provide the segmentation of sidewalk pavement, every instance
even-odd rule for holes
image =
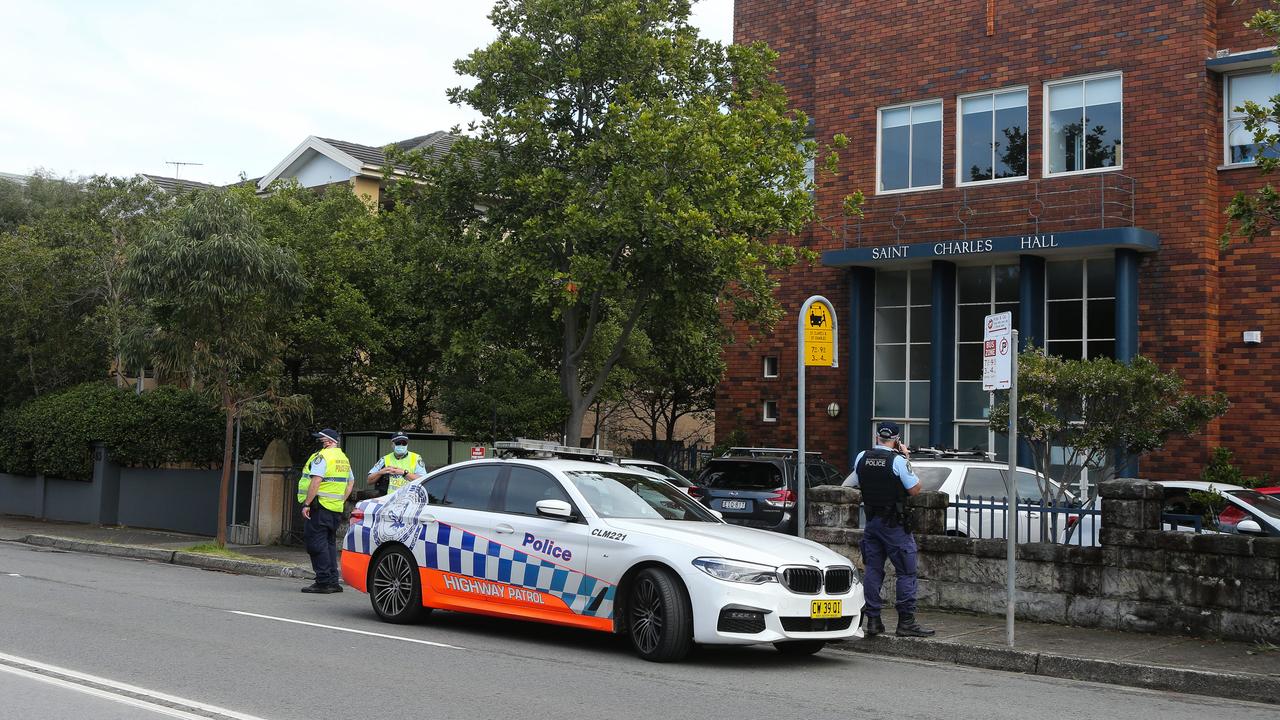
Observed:
[[[897,617],[887,609],[884,620],[889,633],[872,639],[853,639],[831,644],[829,650],[954,663],[975,667],[1269,703],[1280,704],[1280,648],[1249,643],[1071,627],[1019,621],[1016,630],[1016,648],[1007,647],[1004,618],[926,610],[920,613],[920,622],[938,631],[931,639],[899,638],[892,636]],[[140,558],[245,574],[313,579],[307,553],[301,547],[227,544],[228,549],[256,558],[250,562],[184,552],[190,546],[211,542],[210,537],[123,527],[108,527],[0,516],[0,541],[16,541],[68,550]]]

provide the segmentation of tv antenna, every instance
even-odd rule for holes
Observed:
[[[165,164],[173,165],[175,169],[174,179],[176,180],[180,179],[180,171],[182,166],[202,166],[204,163],[194,162],[172,161],[165,161]]]

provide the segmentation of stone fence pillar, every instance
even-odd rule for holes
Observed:
[[[816,527],[859,528],[859,513],[861,498],[860,489],[840,486],[818,486],[808,490],[806,496],[806,525]]]
[[[918,495],[908,497],[906,504],[909,521],[912,532],[917,535],[946,535],[946,510],[948,506],[948,497],[946,493],[940,492],[922,492]]]
[[[1163,506],[1163,490],[1161,486],[1146,480],[1134,479],[1116,479],[1099,483],[1098,489],[1102,502],[1101,527],[1105,529],[1122,530],[1156,530],[1160,528],[1160,518]]]

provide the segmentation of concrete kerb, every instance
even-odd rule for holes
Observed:
[[[852,640],[828,646],[835,651],[953,663],[966,666],[1009,671],[1055,678],[1087,681],[1280,705],[1280,685],[1273,676],[1254,673],[1237,673],[1180,668],[1073,656],[989,646],[959,644],[950,642],[882,636],[873,640]]]
[[[308,568],[274,563],[248,561],[152,547],[93,542],[43,535],[26,535],[19,541],[33,545],[71,551],[148,560],[184,566],[256,576],[314,579],[314,572]]]

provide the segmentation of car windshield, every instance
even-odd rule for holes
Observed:
[[[603,518],[628,519],[654,519],[711,522],[719,522],[713,515],[690,497],[663,480],[631,473],[602,471],[568,471],[566,475],[596,513]]]
[[[1226,491],[1231,496],[1250,507],[1258,513],[1269,517],[1274,520],[1280,521],[1280,499],[1251,490]]]
[[[700,478],[700,484],[707,488],[735,490],[770,490],[783,487],[784,483],[781,471],[774,463],[768,462],[712,462]]]

